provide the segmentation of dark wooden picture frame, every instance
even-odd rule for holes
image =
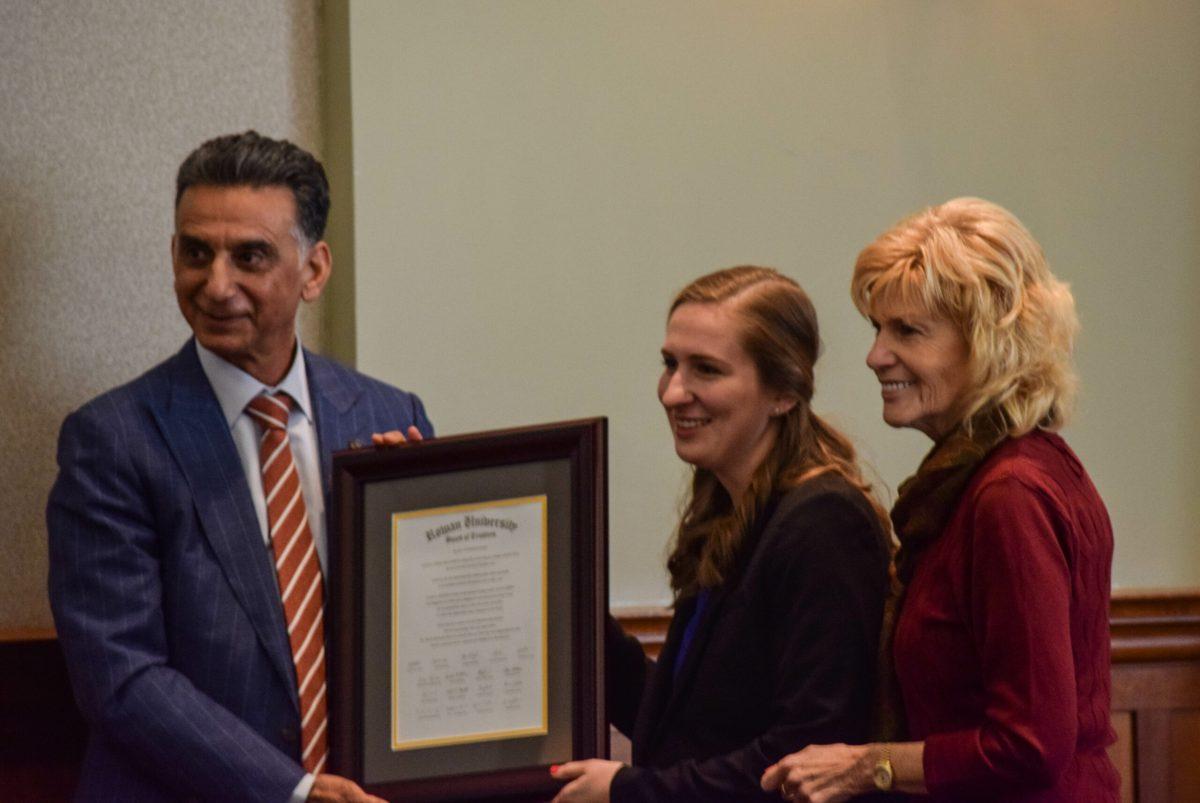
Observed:
[[[368,524],[369,490],[382,489],[392,499],[403,498],[406,487],[435,488],[436,497],[475,503],[468,480],[483,473],[502,488],[511,473],[524,494],[529,492],[530,476],[569,474],[569,482],[556,480],[549,496],[569,494],[569,533],[556,532],[552,521],[547,546],[563,570],[546,573],[552,602],[546,609],[547,618],[569,617],[569,627],[559,621],[558,632],[569,633],[569,755],[556,755],[553,761],[607,757],[609,735],[604,704],[604,632],[607,613],[607,490],[606,419],[597,418],[432,439],[397,447],[348,450],[334,453],[332,520],[337,532],[331,541],[327,622],[330,649],[328,686],[330,754],[328,771],[353,779],[371,793],[391,799],[437,803],[456,801],[547,801],[561,785],[549,777],[549,762],[522,766],[476,767],[431,777],[379,777],[378,768],[368,772],[368,754],[387,733],[366,733],[373,712],[365,711],[368,682],[367,655],[379,656],[378,627],[364,628],[364,619],[389,617],[387,602],[365,599],[372,579],[364,573],[380,571],[365,562],[364,554],[379,554],[378,540],[391,537],[376,513]],[[552,727],[551,736],[561,745],[566,736]],[[437,760],[437,751],[460,749],[434,747],[428,755]],[[562,678],[548,677],[547,684],[562,683]],[[570,603],[554,606],[553,599]]]

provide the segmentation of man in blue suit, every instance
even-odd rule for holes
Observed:
[[[325,519],[333,451],[357,441],[391,442],[433,435],[419,398],[303,350],[294,326],[299,302],[318,299],[330,275],[331,257],[323,235],[329,204],[328,185],[320,162],[290,142],[270,140],[251,131],[207,141],[183,162],[177,178],[175,229],[171,244],[177,302],[194,335],[177,354],[130,383],[98,397],[65,419],[58,446],[59,473],[48,504],[51,604],[78,702],[91,728],[78,796],[80,800],[376,801],[347,779],[323,773],[324,650],[289,638],[295,604],[280,601],[284,559],[271,551],[276,519],[273,482],[260,466],[261,429],[246,405],[258,396],[281,393],[290,465],[291,498],[308,516],[298,526],[313,579],[309,620],[323,616],[321,573],[331,532]],[[304,678],[297,677],[301,651],[309,648]]]

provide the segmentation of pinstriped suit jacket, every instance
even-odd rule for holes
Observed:
[[[126,801],[191,799],[286,801],[300,778],[296,682],[276,580],[231,434],[199,362],[192,340],[178,354],[126,385],[98,397],[65,419],[58,444],[59,475],[49,497],[50,601],[78,703],[91,728],[77,799]],[[329,494],[332,451],[377,432],[415,425],[428,437],[433,431],[418,398],[307,352],[305,358],[318,435],[324,491]]]

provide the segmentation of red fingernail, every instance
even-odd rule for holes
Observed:
[[[551,774],[555,774],[559,771],[560,765],[552,765],[551,764],[550,769]]]

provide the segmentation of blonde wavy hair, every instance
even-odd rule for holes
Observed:
[[[1000,206],[978,198],[962,197],[922,210],[884,232],[858,254],[851,284],[852,299],[861,314],[870,318],[879,301],[916,305],[957,325],[969,347],[970,391],[963,401],[962,419],[969,427],[972,417],[986,408],[998,411],[1008,434],[1016,437],[1037,428],[1056,430],[1066,422],[1073,405],[1077,384],[1071,357],[1079,326],[1069,286],[1053,276],[1039,244],[1016,217]]]
[[[695,468],[691,488],[667,563],[676,600],[722,584],[736,566],[742,541],[775,493],[828,472],[837,473],[863,493],[881,524],[881,532],[889,532],[890,520],[861,474],[852,441],[813,412],[810,405],[814,390],[814,368],[820,346],[816,312],[807,295],[795,281],[768,267],[742,266],[720,270],[697,279],[680,291],[670,307],[670,314],[686,303],[732,303],[739,330],[732,333],[753,361],[763,386],[798,400],[790,410],[776,418],[776,437],[771,450],[754,472],[742,498],[732,499],[710,469]]]

